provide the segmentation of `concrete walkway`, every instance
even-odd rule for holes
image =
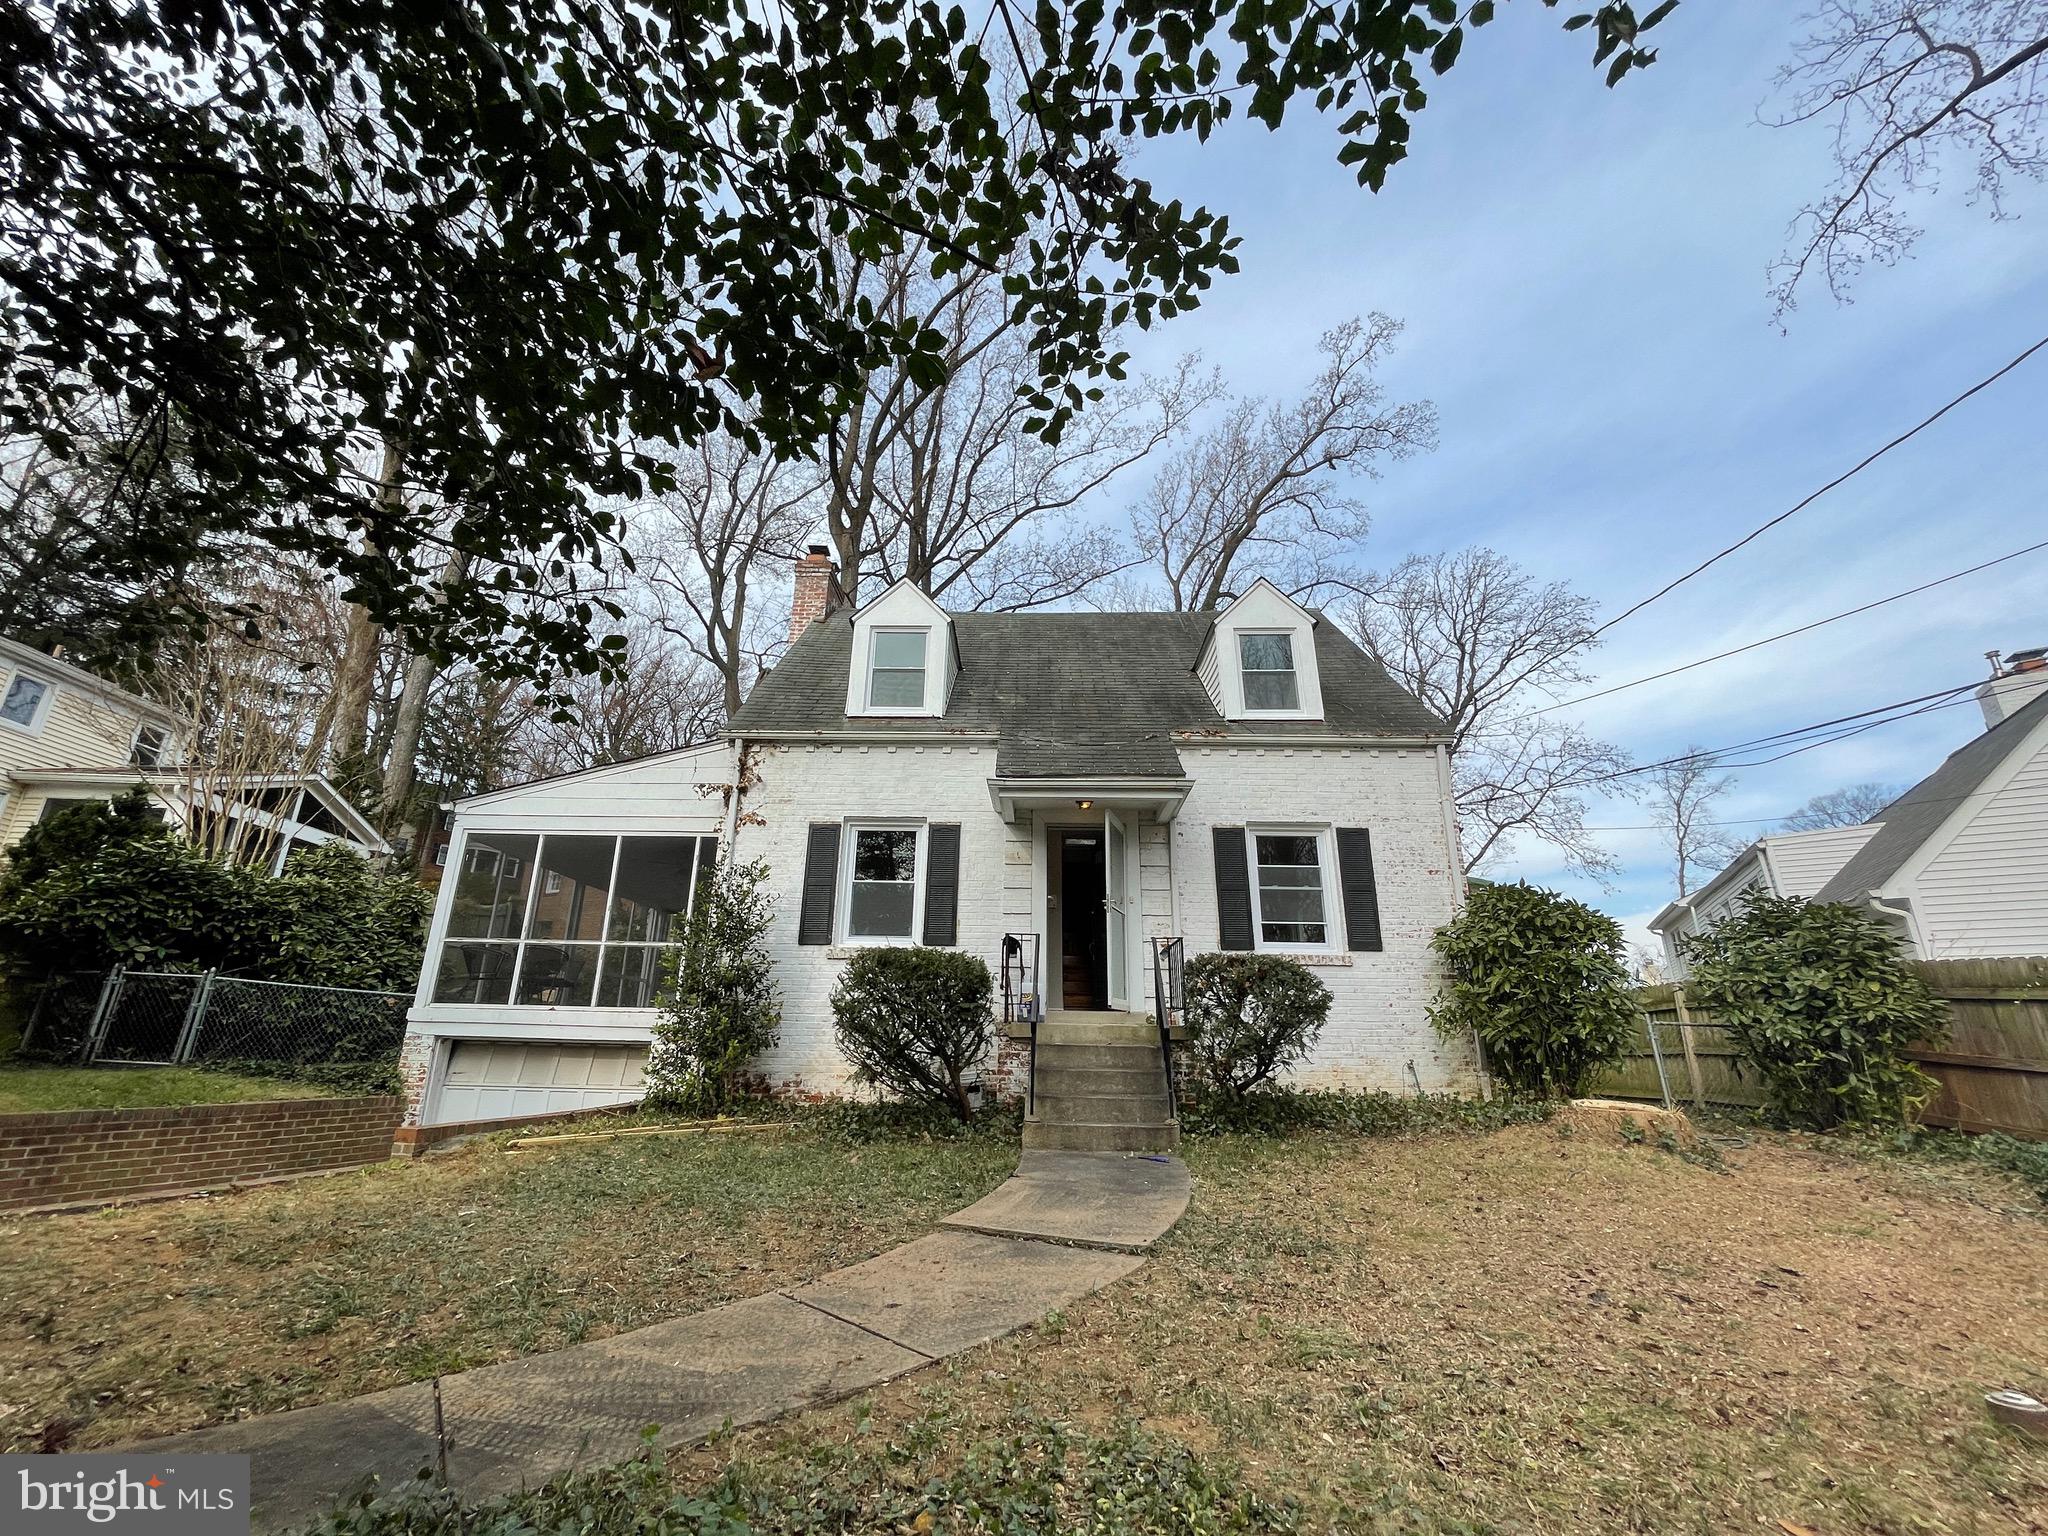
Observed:
[[[1190,1200],[1187,1170],[1173,1158],[1033,1151],[1025,1153],[1016,1175],[983,1200],[944,1220],[942,1230],[800,1287],[766,1294],[583,1345],[441,1378],[449,1482],[470,1502],[502,1496],[573,1469],[619,1462],[640,1452],[645,1427],[660,1425],[659,1445],[668,1448],[847,1396],[1029,1324],[1140,1267],[1143,1252],[1177,1221]],[[132,1446],[152,1454],[245,1453],[251,1456],[253,1529],[269,1531],[312,1520],[378,1478],[387,1491],[436,1463],[433,1387],[423,1383]]]

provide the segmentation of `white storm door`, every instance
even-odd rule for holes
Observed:
[[[1125,826],[1115,813],[1105,809],[1105,907],[1108,1003],[1112,1010],[1126,1010],[1129,1006],[1129,948],[1131,927],[1130,900],[1131,887],[1127,867],[1128,836]]]

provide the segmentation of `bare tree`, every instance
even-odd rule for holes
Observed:
[[[1867,264],[1892,265],[1908,252],[1920,233],[1905,204],[1938,188],[1945,170],[1962,169],[1970,178],[1969,198],[2003,218],[2008,177],[2039,179],[2048,168],[2048,0],[1827,0],[1809,15],[1811,30],[1778,80],[1791,99],[1779,126],[1822,119],[1833,124],[1836,181],[1794,221],[1791,244],[1772,269],[1778,315],[1792,307],[1800,283],[1816,269],[1838,299]]]
[[[1782,829],[1790,832],[1820,830],[1861,824],[1870,820],[1894,801],[1903,792],[1900,787],[1876,782],[1864,782],[1815,796],[1783,820]]]
[[[1588,680],[1582,662],[1594,643],[1593,602],[1559,582],[1543,585],[1495,550],[1477,549],[1408,557],[1387,573],[1360,577],[1364,591],[1349,612],[1364,649],[1448,724],[1453,734],[1453,775],[1466,868],[1475,869],[1505,852],[1520,833],[1560,848],[1572,867],[1604,880],[1616,862],[1587,829],[1582,786],[1628,767],[1628,754],[1567,721],[1536,712],[1543,700]]]
[[[829,487],[825,523],[839,563],[839,601],[855,603],[864,578],[908,579],[935,597],[962,605],[1016,608],[1064,600],[1130,564],[1131,555],[1113,540],[1068,537],[1071,514],[1110,481],[1175,435],[1220,392],[1220,379],[1188,356],[1163,378],[1103,382],[1079,377],[1048,385],[1038,375],[1030,327],[1005,287],[1022,249],[1007,263],[932,277],[930,252],[913,244],[902,252],[878,258],[843,257],[849,299],[941,341],[937,358],[875,370],[822,445]],[[1072,415],[1056,444],[1037,432],[1048,392]]]
[[[655,630],[630,635],[622,664],[611,672],[579,676],[559,684],[569,696],[562,710],[533,713],[518,745],[518,766],[522,778],[543,777],[678,749],[710,738],[724,720],[720,676],[677,641]]]
[[[1426,401],[1390,403],[1375,375],[1402,329],[1398,321],[1376,313],[1335,327],[1318,342],[1326,364],[1308,389],[1294,402],[1238,401],[1215,424],[1169,456],[1131,516],[1135,540],[1175,611],[1215,608],[1232,589],[1264,576],[1295,597],[1310,600],[1354,583],[1342,560],[1349,545],[1364,535],[1369,522],[1363,504],[1344,491],[1334,472],[1373,476],[1377,465],[1435,447],[1435,408]]]
[[[764,621],[757,585],[765,564],[791,555],[817,519],[822,480],[814,468],[781,462],[729,438],[709,439],[679,467],[677,488],[629,513],[629,539],[638,549],[659,625],[718,676],[724,716],[736,713],[763,661],[783,637]]]
[[[1685,898],[1695,886],[1695,874],[1716,872],[1745,845],[1740,837],[1712,821],[1713,808],[1734,787],[1733,775],[1716,773],[1704,748],[1689,745],[1683,755],[1646,773],[1646,797],[1662,824],[1672,857],[1678,897]]]

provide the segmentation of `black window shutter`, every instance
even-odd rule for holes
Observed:
[[[809,829],[797,942],[802,945],[829,945],[832,939],[834,902],[837,882],[841,828],[838,823],[812,823]]]
[[[957,911],[961,825],[935,823],[928,827],[927,861],[923,943],[928,946],[951,946],[957,943]]]
[[[1226,951],[1247,951],[1254,948],[1251,904],[1245,832],[1242,827],[1217,826],[1212,829],[1219,923],[1219,947]]]
[[[1371,851],[1370,835],[1368,829],[1339,827],[1335,833],[1347,936],[1347,949],[1356,952],[1377,952],[1383,949],[1378,900]]]

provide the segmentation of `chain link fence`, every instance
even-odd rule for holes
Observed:
[[[54,974],[39,988],[19,1050],[24,1057],[81,1064],[192,1065],[312,1079],[368,1088],[385,1079],[393,1084],[412,994],[282,983],[203,972],[156,972],[118,967],[109,972]]]

